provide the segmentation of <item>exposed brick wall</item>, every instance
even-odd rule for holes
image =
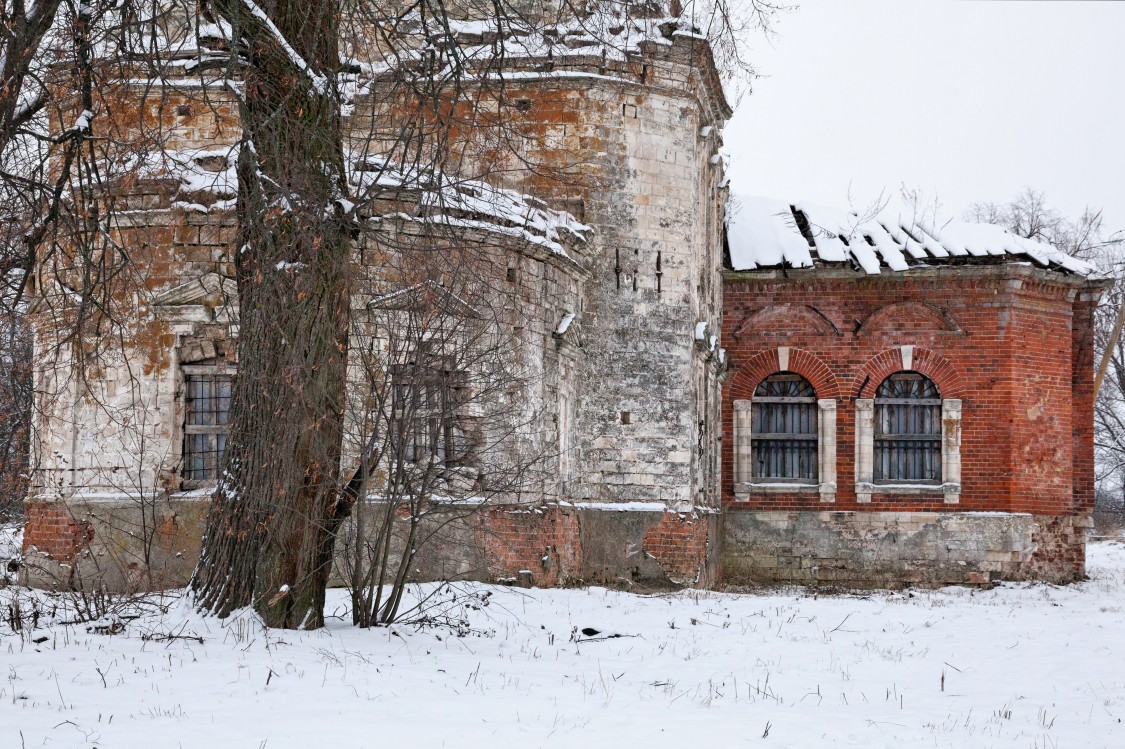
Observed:
[[[1032,534],[1032,539],[1035,546],[1025,577],[1044,580],[1058,584],[1062,584],[1085,579],[1086,574],[1085,557],[1086,533],[1093,523],[1088,515],[1073,516],[1040,517],[1038,526]]]
[[[24,553],[34,550],[49,556],[52,560],[62,563],[71,563],[81,551],[89,547],[94,538],[93,526],[87,521],[74,518],[65,504],[57,502],[28,502],[25,507],[26,525],[23,546]]]
[[[703,518],[688,514],[665,513],[661,521],[650,527],[645,536],[644,551],[652,555],[663,567],[672,581],[687,585],[694,584],[703,576],[709,538],[707,522]]]
[[[724,440],[723,500],[735,508],[768,510],[947,511],[1017,511],[1049,516],[1087,511],[1093,497],[1091,316],[1097,289],[1079,280],[1022,266],[934,268],[872,277],[841,272],[731,273],[725,283],[723,340],[729,354],[731,373],[724,387],[724,434],[733,435],[732,400],[750,399],[758,382],[778,369],[778,346],[789,347],[789,369],[807,377],[821,398],[837,398],[837,491],[835,505],[822,504],[815,490],[753,495],[743,502],[733,496],[733,439]],[[885,375],[902,369],[901,346],[913,346],[911,368],[932,377],[944,397],[962,399],[962,492],[957,505],[947,505],[941,492],[905,495],[874,494],[869,505],[855,501],[855,397],[870,398]]]
[[[581,556],[581,546],[578,517],[574,512],[557,507],[539,508],[523,508],[504,507],[487,510],[477,516],[490,575],[497,579],[519,578],[522,571],[530,571],[532,585],[550,587],[566,582],[576,574]]]
[[[1092,415],[1095,395],[1093,384],[1095,366],[1094,349],[1094,313],[1097,303],[1092,294],[1086,293],[1080,296],[1074,307],[1074,315],[1072,345],[1072,379],[1071,386],[1073,415],[1072,420],[1073,442],[1073,507],[1077,513],[1092,513],[1094,506],[1094,443]]]
[[[529,570],[531,583],[538,586],[556,586],[581,579],[584,557],[580,531],[584,512],[571,508],[557,507],[531,508],[509,506],[490,509],[476,516],[490,576],[497,579],[518,579]],[[642,551],[658,563],[667,582],[682,585],[694,585],[705,577],[710,533],[706,517],[690,513],[667,512],[645,520],[649,527],[644,531]],[[634,513],[625,514],[602,510],[592,510],[610,518],[636,517]],[[622,537],[623,545],[627,545],[628,530]]]

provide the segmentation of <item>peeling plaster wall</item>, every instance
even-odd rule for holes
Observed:
[[[422,521],[421,535],[436,534],[409,572],[411,581],[472,580],[541,586],[599,584],[650,590],[714,584],[718,573],[719,514],[715,513],[680,513],[579,508],[554,504],[545,506],[499,505],[476,511],[454,506],[433,506]],[[35,551],[27,557],[21,571],[21,583],[47,589],[87,588],[129,591],[181,587],[187,584],[197,559],[209,502],[205,496],[170,498],[107,498],[35,505],[29,531]],[[349,557],[356,545],[355,524],[348,521],[340,533],[331,585],[345,585],[349,577]],[[392,548],[401,551],[408,520],[400,517]],[[368,510],[379,511],[379,503],[370,501]]]

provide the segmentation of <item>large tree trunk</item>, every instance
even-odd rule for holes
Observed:
[[[272,25],[247,0],[220,0],[217,9],[246,41],[238,206],[240,228],[237,264],[240,316],[238,373],[233,388],[229,438],[220,479],[192,587],[201,608],[222,615],[251,604],[270,627],[313,628],[323,625],[323,605],[336,531],[345,509],[339,485],[348,325],[350,223],[339,201],[346,193],[339,106],[336,94],[338,3],[334,0],[277,0],[261,4]]]

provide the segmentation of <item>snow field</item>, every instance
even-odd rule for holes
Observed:
[[[1074,586],[1008,585],[985,591],[961,588],[827,597],[796,589],[757,595],[693,591],[648,597],[600,588],[532,591],[482,585],[420,587],[434,624],[360,630],[349,625],[346,591],[330,591],[330,625],[319,632],[264,631],[250,614],[223,621],[201,618],[178,600],[129,622],[119,634],[99,634],[88,624],[70,624],[59,600],[22,588],[0,589],[0,613],[17,600],[26,613],[36,602],[42,613],[39,629],[15,633],[0,622],[0,747],[267,747],[634,747],[758,746],[769,747],[1125,747],[1125,595],[1125,544],[1100,541],[1089,548],[1091,581]],[[120,629],[103,619],[100,632]]]

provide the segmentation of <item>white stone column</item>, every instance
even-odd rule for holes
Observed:
[[[874,399],[855,399],[855,406],[855,484],[857,503],[870,503],[873,480],[874,417]]]
[[[746,486],[752,482],[752,400],[735,400],[733,404],[733,441],[733,453],[735,489],[735,495],[746,492]]]
[[[837,487],[837,473],[836,469],[837,451],[836,428],[836,401],[832,399],[818,399],[819,412],[818,435],[818,466],[820,502],[835,503]]]
[[[944,500],[946,504],[958,504],[961,491],[961,458],[960,454],[962,423],[962,401],[958,399],[942,399],[942,473]]]

